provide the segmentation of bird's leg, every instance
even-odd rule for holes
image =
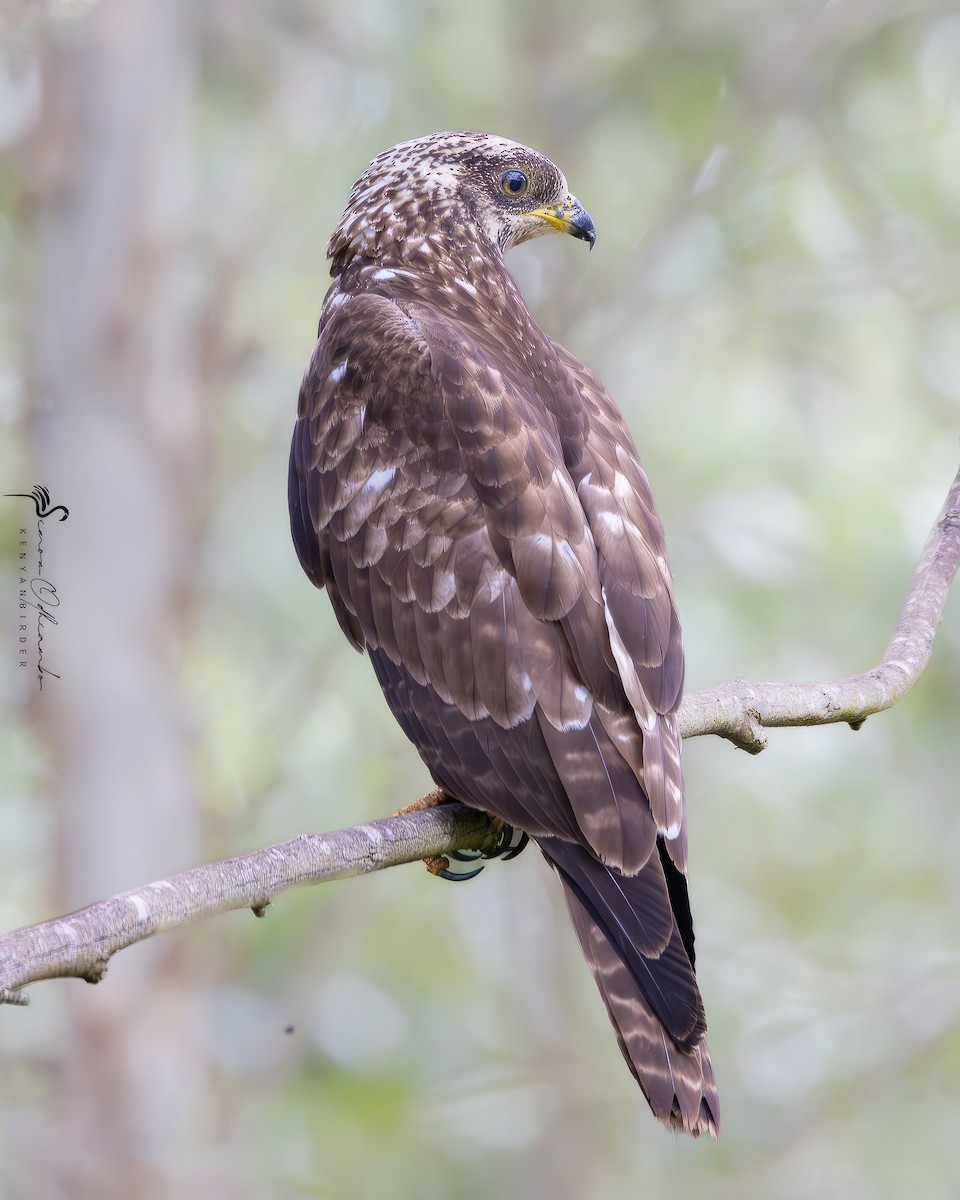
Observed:
[[[517,856],[525,847],[529,839],[525,832],[516,830],[499,817],[488,814],[493,831],[499,835],[494,849],[483,851],[452,851],[449,857],[459,862],[474,862],[478,857],[487,861],[501,856],[505,862]],[[426,869],[432,874],[449,881],[460,882],[474,878],[484,869],[482,865],[469,872],[450,871],[450,859],[446,856],[432,856],[423,860]],[[396,815],[420,811],[456,800],[438,786],[430,792],[398,810]]]
[[[394,815],[400,815],[432,808],[450,802],[455,799],[438,786],[425,795],[398,810]]]

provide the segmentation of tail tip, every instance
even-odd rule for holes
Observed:
[[[699,1110],[694,1119],[690,1120],[681,1110],[679,1102],[675,1100],[672,1110],[663,1122],[671,1129],[698,1138],[704,1134],[708,1134],[712,1140],[718,1140],[720,1131],[719,1113],[712,1109],[706,1097],[701,1099]]]

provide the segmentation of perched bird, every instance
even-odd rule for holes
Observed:
[[[392,712],[418,750],[442,794],[489,812],[533,837],[561,880],[573,923],[631,1070],[660,1121],[693,1134],[718,1132],[718,1103],[694,966],[694,939],[686,882],[687,837],[676,713],[684,680],[682,642],[662,529],[633,438],[597,376],[538,327],[503,262],[505,250],[557,230],[594,244],[595,226],[552,161],[528,147],[483,133],[446,131],[404,143],[378,154],[356,183],[328,247],[333,282],[323,303],[317,342],[303,380],[290,460],[289,501],[294,544],[308,578],[326,590],[344,634],[370,659]]]

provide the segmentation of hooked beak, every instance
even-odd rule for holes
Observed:
[[[596,231],[594,223],[589,214],[575,197],[569,195],[558,205],[546,205],[531,211],[527,215],[540,218],[555,228],[579,239],[587,241],[591,250],[596,240]]]

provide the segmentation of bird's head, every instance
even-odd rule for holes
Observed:
[[[378,155],[357,181],[329,248],[335,269],[352,256],[380,259],[388,247],[418,246],[430,253],[430,243],[456,245],[473,227],[501,250],[558,230],[593,244],[597,235],[591,217],[569,190],[563,174],[546,156],[522,144],[488,134],[461,131],[437,133],[394,146]]]

